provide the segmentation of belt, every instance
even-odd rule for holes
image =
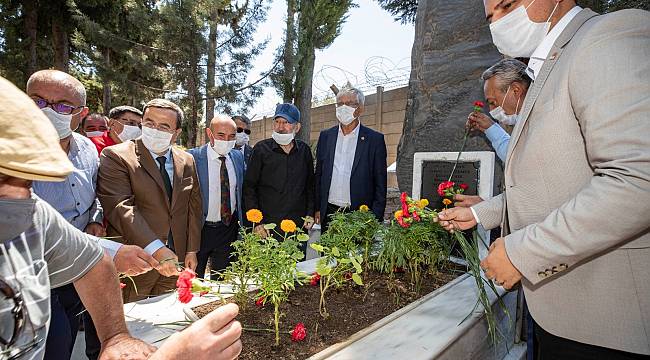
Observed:
[[[210,227],[216,227],[222,225],[226,225],[223,222],[219,221],[220,222],[205,221],[204,225]]]

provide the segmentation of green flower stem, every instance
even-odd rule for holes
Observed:
[[[279,345],[279,304],[275,303],[274,306],[274,313],[275,333],[275,344],[278,345]]]
[[[462,145],[455,162],[450,175],[448,179],[448,181],[452,181],[451,180],[459,162],[460,157],[465,148],[467,141],[469,137],[470,130],[468,128],[465,133]]]

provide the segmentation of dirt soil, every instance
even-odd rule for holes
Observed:
[[[329,318],[325,319],[320,315],[318,306],[320,297],[319,287],[307,285],[297,287],[289,296],[289,300],[281,306],[280,331],[280,345],[275,347],[274,332],[264,332],[244,331],[242,335],[243,351],[239,358],[243,360],[274,359],[290,360],[307,358],[334,344],[341,342],[357,332],[451,281],[461,274],[461,269],[451,264],[448,269],[438,272],[435,276],[427,275],[422,279],[422,288],[419,294],[413,292],[409,283],[409,275],[404,273],[395,274],[393,290],[389,291],[387,285],[389,280],[387,275],[371,271],[366,273],[363,287],[347,285],[339,289],[330,288],[326,293],[326,301]],[[254,292],[245,309],[241,309],[238,319],[244,328],[256,328],[273,329],[273,307],[270,303],[261,308],[254,305]],[[292,342],[290,332],[298,322],[303,322],[307,330],[307,336],[302,342]],[[219,300],[193,308],[194,312],[201,318],[221,305]],[[397,301],[396,293],[400,293]]]

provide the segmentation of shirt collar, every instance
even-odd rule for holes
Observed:
[[[218,160],[221,155],[218,154],[208,142],[207,147],[208,148],[207,150],[208,158],[211,160]],[[229,155],[227,154],[225,156],[227,159]]]
[[[171,151],[171,145],[170,147],[164,155],[161,156],[164,156],[166,159],[166,164],[169,163],[170,159],[172,158]],[[162,155],[159,155],[155,153],[150,150],[148,150],[150,153],[153,159],[157,162],[157,158]]]
[[[552,48],[552,46],[571,21],[582,9],[580,6],[575,6],[566,14],[562,17],[558,23],[554,26],[535,50],[531,56],[526,71],[527,74],[534,80],[539,73]]]
[[[339,134],[343,135],[341,136],[347,136],[356,137],[358,136],[361,125],[360,120],[357,125],[353,131],[349,134],[348,135],[344,135],[342,129],[341,125],[339,123]]]

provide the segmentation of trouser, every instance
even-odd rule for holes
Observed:
[[[611,360],[625,360],[650,359],[650,356],[631,353],[613,349],[587,344],[559,337],[547,332],[535,322],[533,318],[535,336],[537,340],[537,360],[600,360],[604,359]],[[598,317],[598,314],[593,315]]]
[[[52,290],[50,299],[51,307],[51,311],[50,324],[46,344],[44,360],[66,360],[70,359],[81,320],[81,314],[84,310],[83,305],[73,285],[69,284]]]
[[[234,213],[233,220],[228,226],[221,222],[207,222],[203,225],[201,240],[201,248],[197,255],[197,261],[198,263],[196,271],[198,277],[204,277],[208,259],[210,260],[211,266],[211,270],[209,276],[210,280],[218,280],[218,272],[223,270],[231,263],[232,244],[237,238],[239,226]]]
[[[125,303],[136,301],[148,298],[149,297],[168,293],[176,289],[176,284],[177,276],[166,277],[154,270],[148,272],[134,277],[130,279],[124,279],[120,280],[126,285],[122,290],[124,304]]]
[[[321,215],[320,219],[321,223],[321,234],[324,234],[328,227],[330,216],[331,215],[337,212],[349,212],[351,208],[347,207],[340,207],[336,205],[329,203],[327,204],[326,213]]]
[[[98,337],[94,323],[89,313],[87,311],[82,315],[84,326],[84,334],[86,345],[85,353],[89,360],[97,360],[99,356],[101,349],[101,344]]]

